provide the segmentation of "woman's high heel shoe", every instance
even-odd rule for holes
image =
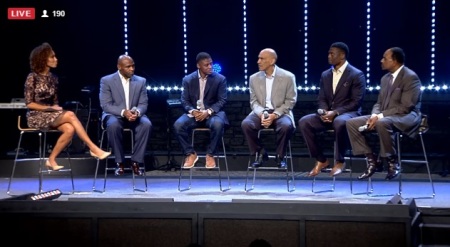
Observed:
[[[49,170],[57,171],[63,168],[64,168],[64,166],[60,166],[58,165],[52,166],[49,161],[50,160],[46,160],[45,165]]]
[[[106,158],[111,155],[111,152],[103,152],[102,155],[98,156],[94,153],[91,151],[90,150],[90,154],[92,157],[99,158],[97,159],[102,160]]]

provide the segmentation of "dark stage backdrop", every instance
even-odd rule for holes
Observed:
[[[335,41],[345,41],[350,47],[349,62],[365,71],[371,85],[377,85],[382,75],[380,60],[384,51],[391,46],[404,47],[407,57],[406,64],[417,72],[426,86],[431,80],[431,0],[412,1],[406,0],[384,0],[370,1],[371,12],[367,14],[367,1],[355,0],[337,2],[329,0],[311,1],[281,0],[268,4],[255,0],[244,1],[232,0],[187,0],[184,5],[182,0],[128,1],[125,18],[123,1],[15,0],[2,0],[0,4],[2,16],[0,20],[3,45],[2,81],[9,89],[0,91],[0,102],[9,102],[12,97],[23,97],[23,84],[29,70],[28,57],[32,48],[45,41],[51,43],[59,60],[59,65],[55,72],[60,76],[62,101],[83,101],[86,96],[80,91],[84,86],[91,86],[95,91],[90,97],[97,101],[99,80],[101,76],[116,71],[116,58],[125,51],[125,44],[136,63],[136,74],[147,77],[149,85],[180,85],[182,77],[196,69],[194,56],[201,51],[207,51],[213,56],[213,60],[221,65],[223,74],[227,76],[229,85],[245,85],[247,77],[257,71],[256,60],[260,50],[270,46],[279,53],[278,65],[293,72],[297,77],[298,85],[317,85],[321,72],[329,67],[327,60],[327,52],[330,44]],[[446,29],[450,24],[448,13],[450,1],[436,1],[435,66],[436,85],[448,84],[450,75],[449,49],[450,33]],[[36,20],[7,20],[7,9],[12,7],[34,7],[36,11]],[[65,17],[54,17],[52,10],[63,10]],[[43,8],[49,12],[51,18],[40,18]],[[367,15],[371,15],[370,30],[366,29]],[[366,45],[370,31],[370,48]],[[306,19],[309,26],[303,26]],[[127,26],[123,25],[127,18]]]

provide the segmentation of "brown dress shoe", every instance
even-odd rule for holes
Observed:
[[[183,168],[187,168],[188,169],[193,167],[198,160],[198,157],[196,153],[192,153],[185,157],[185,161],[183,167]]]
[[[310,171],[309,175],[310,177],[318,175],[321,171],[323,169],[327,167],[328,167],[329,163],[327,159],[326,161],[322,163],[322,162],[317,161],[315,167]]]
[[[336,162],[330,173],[330,176],[334,176],[339,174],[343,172],[345,168],[345,163],[340,162]]]
[[[140,176],[144,175],[143,174],[140,168],[138,163],[136,162],[132,162],[132,163],[131,167],[135,175]]]
[[[210,169],[215,168],[216,166],[215,157],[210,155],[206,155],[206,159],[205,168]]]

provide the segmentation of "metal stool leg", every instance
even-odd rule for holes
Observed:
[[[435,196],[435,190],[433,181],[431,175],[429,164],[425,147],[425,144],[423,138],[423,134],[420,130],[418,134],[421,142],[422,153],[423,155],[423,160],[405,160],[401,158],[401,140],[404,134],[398,133],[397,136],[398,156],[398,160],[400,168],[400,172],[402,167],[402,163],[404,163],[425,164],[427,169],[428,178],[430,183],[432,193],[430,197],[430,198],[434,198]],[[401,178],[402,173],[400,173],[399,176],[399,193],[398,193],[401,197],[402,193],[402,176]]]
[[[244,189],[247,193],[248,192],[254,189],[255,182],[256,178],[256,170],[286,170],[287,189],[289,193],[295,191],[295,174],[293,168],[293,161],[291,145],[290,139],[288,142],[288,149],[284,158],[287,166],[290,164],[290,168],[288,167],[284,168],[272,167],[260,167],[256,168],[251,166],[251,157],[249,157],[249,158],[246,175],[246,179]],[[253,171],[253,175],[252,184],[250,189],[247,189],[249,171],[251,170]],[[260,138],[262,132],[266,131],[275,132],[275,130],[270,128],[268,129],[260,129],[258,132],[258,138]],[[255,154],[255,161],[257,157]],[[275,156],[268,156],[273,158]],[[289,174],[289,168],[290,169],[290,173],[292,174]],[[290,162],[287,161],[290,160]]]
[[[148,186],[146,172],[145,159],[144,162],[142,166],[139,166],[139,170],[141,170],[144,178],[144,189],[138,189],[136,186],[135,176],[134,171],[132,171],[133,189],[133,191],[147,192],[148,188]],[[129,131],[131,136],[131,154],[135,153],[134,152],[134,133],[132,129],[128,129],[125,131]]]
[[[395,196],[394,195],[396,194],[374,194],[374,189],[373,184],[372,177],[369,177],[367,181],[367,193],[366,191],[367,196],[374,197]],[[377,163],[380,164],[381,164],[382,160],[380,155],[378,155],[377,160],[378,158]],[[397,132],[395,139],[396,137],[397,143],[397,147],[399,147],[398,144],[399,136]],[[368,162],[367,164],[367,168],[369,166]],[[401,167],[400,165],[400,169],[401,171]],[[399,182],[400,184],[400,180],[399,178]],[[401,172],[400,175],[401,177]],[[367,163],[367,160],[366,161]]]
[[[226,151],[224,138],[222,136],[222,145],[223,155],[221,156],[217,156],[218,171],[219,175],[220,191],[222,191],[223,192],[231,189],[231,185],[230,181],[229,172],[228,166],[227,157]],[[220,158],[224,158],[226,176],[227,176],[228,187],[224,190],[222,187],[221,173],[220,166]]]
[[[289,175],[288,168],[286,171],[287,182],[287,186],[288,192],[292,192],[295,191],[296,187],[295,182],[295,176],[293,168],[293,160],[292,153],[291,142],[289,139],[288,145],[289,153],[288,151],[289,155],[285,157],[287,165],[288,164],[287,160],[289,159],[290,160],[290,164],[291,174],[289,178]]]
[[[317,176],[314,176],[312,182],[312,186],[311,190],[313,193],[326,192],[334,192],[335,188],[335,180],[336,182],[335,176],[333,176],[332,181],[331,188],[327,190],[315,191],[316,177]],[[336,149],[336,141],[334,141],[333,149],[334,153]],[[326,133],[330,133],[334,134],[334,130],[330,130]],[[325,168],[327,169],[322,169],[330,172],[331,172],[331,169],[329,168]]]
[[[181,184],[183,169],[184,171],[183,165],[180,167],[180,171],[178,185],[178,191],[182,192],[183,191],[189,190],[191,189],[192,173],[192,168],[190,168],[189,173],[189,178],[188,187],[183,189],[181,189]],[[185,163],[186,156],[183,161],[183,164]]]
[[[228,165],[225,144],[223,136],[222,138],[222,149],[223,153],[224,154],[220,155],[221,154],[215,155],[216,163],[216,167],[210,169],[218,169],[219,187],[220,191],[223,192],[227,191],[231,189],[231,185],[229,175]],[[180,168],[179,178],[178,185],[178,191],[183,192],[191,189],[192,181],[193,170],[196,169],[206,169],[208,168],[201,167],[183,168],[183,164]],[[225,189],[223,189],[222,184],[222,177],[220,165],[220,159],[224,159],[225,166],[227,179],[228,183],[228,187]],[[209,132],[210,135],[212,131],[208,128],[194,128],[191,133],[191,143],[194,147],[195,140],[195,136],[196,132],[205,131],[205,132]],[[185,189],[181,188],[181,182],[183,178],[183,170],[186,170],[184,169],[189,169],[189,176],[188,187],[184,188]],[[199,158],[200,157],[206,157],[206,153],[205,155],[201,155],[197,154]],[[184,164],[185,160],[183,160]]]
[[[68,168],[64,168],[57,171],[52,171],[54,170],[48,169],[45,165],[46,159],[46,155],[47,139],[48,131],[42,131],[42,132],[38,134],[43,135],[43,137],[39,139],[43,139],[43,142],[40,141],[39,168],[39,192],[42,193],[43,191],[42,186],[43,188],[43,182],[44,174],[46,173],[50,174],[53,172],[69,172],[71,180],[72,191],[68,194],[73,194],[75,193],[75,189],[72,170],[71,160],[70,155],[66,146],[65,152],[67,156],[68,164]],[[55,131],[50,131],[53,132]]]
[[[251,166],[251,157],[249,157],[248,166],[247,165],[246,179],[244,189],[247,192],[252,191],[254,189],[256,174],[256,169],[252,167]],[[247,189],[248,179],[248,175],[251,168],[253,171],[253,175],[251,187],[250,189]],[[256,161],[256,156],[255,159]]]
[[[100,161],[101,160],[97,159],[96,164],[96,168],[95,170],[93,183],[92,190],[95,192],[105,192],[105,186],[107,185],[104,185],[103,191],[100,191],[96,190],[96,183],[98,172]],[[102,149],[104,138],[104,136],[106,132],[107,131],[103,130],[101,135],[100,144],[100,149]],[[104,180],[106,181],[107,170],[105,170],[105,176]],[[105,167],[107,167],[107,159],[105,159]]]
[[[20,134],[18,144],[16,151],[15,157],[14,161],[10,178],[8,183],[7,194],[10,195],[12,181],[14,177],[16,166],[18,161],[18,157],[19,151],[21,147],[21,144],[22,138],[25,132],[23,131],[21,131]]]

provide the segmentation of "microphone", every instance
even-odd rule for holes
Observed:
[[[137,108],[135,105],[130,111],[134,114],[137,112]]]
[[[359,130],[357,131],[362,132],[367,130],[369,126],[370,125],[366,124],[361,126],[357,129]]]
[[[267,110],[265,110],[263,111],[264,119],[268,119],[269,118],[269,114]]]
[[[202,100],[197,100],[196,105],[197,105],[197,109],[200,110],[201,110],[202,106]]]
[[[317,112],[319,115],[326,115],[326,113],[327,111],[323,109],[318,109]]]

